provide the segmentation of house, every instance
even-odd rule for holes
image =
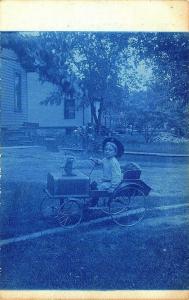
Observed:
[[[70,99],[62,101],[60,105],[52,104],[54,105],[49,104],[45,105],[41,104],[56,88],[52,83],[48,82],[41,83],[38,74],[34,72],[27,73],[28,81],[27,89],[28,91],[28,122],[34,123],[38,123],[41,129],[62,129],[69,129],[87,124],[90,120],[90,111],[89,107],[79,107],[76,99]]]
[[[26,124],[37,124],[40,131],[44,131],[61,129],[69,131],[70,129],[87,124],[91,120],[89,108],[78,107],[77,99],[66,101],[62,101],[61,105],[41,105],[40,103],[46,99],[55,88],[51,83],[47,82],[41,83],[37,73],[31,72],[27,72],[21,65],[15,52],[10,49],[3,48],[0,55],[1,61],[1,71],[2,75],[1,84],[2,91],[1,92],[1,129],[9,135],[11,131],[23,131]]]
[[[17,56],[12,50],[8,49],[2,49],[0,57],[1,59],[1,128],[6,129],[12,130],[19,129],[23,123],[28,121],[28,109],[27,86],[27,74],[19,62]]]

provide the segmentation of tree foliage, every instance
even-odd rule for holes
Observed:
[[[147,142],[151,141],[158,129],[169,130],[173,129],[178,136],[185,136],[189,134],[187,117],[188,113],[188,50],[189,46],[187,33],[171,33],[93,32],[44,32],[29,34],[11,33],[2,33],[2,46],[13,49],[17,54],[24,67],[28,70],[38,72],[41,81],[48,81],[54,84],[57,88],[54,93],[47,98],[45,103],[59,103],[66,98],[77,98],[78,105],[89,105],[98,130],[102,123],[103,115],[122,112],[128,124],[139,129],[144,133]],[[99,106],[97,111],[95,104],[98,101]]]

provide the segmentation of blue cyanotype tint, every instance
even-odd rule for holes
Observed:
[[[2,32],[1,67],[2,81],[1,128],[2,161],[1,196],[1,266],[2,272],[1,289],[90,290],[141,290],[188,289],[187,271],[188,267],[188,168],[189,152],[188,101],[188,33],[136,32]]]

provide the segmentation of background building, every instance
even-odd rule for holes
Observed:
[[[3,49],[1,53],[1,128],[13,129],[17,129],[21,127],[23,123],[28,121],[28,110],[27,87],[27,74],[20,64],[16,55],[12,50],[7,49]]]
[[[27,74],[28,80],[28,121],[34,123],[39,123],[39,128],[71,128],[77,126],[81,126],[87,124],[90,120],[90,111],[89,107],[79,107],[76,99],[71,100],[71,99],[66,100],[62,101],[60,105],[53,104],[43,105],[40,103],[43,101],[51,94],[56,87],[52,84],[48,82],[43,82],[45,83],[40,82],[39,78],[37,73],[32,72]]]
[[[42,105],[41,103],[53,92],[56,87],[52,84],[48,82],[41,82],[37,73],[33,72],[27,72],[21,65],[15,52],[9,49],[3,48],[0,55],[1,61],[1,120],[2,138],[4,141],[4,138],[17,142],[23,138],[23,136],[28,135],[28,128],[35,128],[35,133],[37,127],[37,134],[48,135],[48,131],[54,132],[58,129],[63,130],[63,132],[70,132],[73,128],[87,124],[91,119],[90,109],[87,107],[82,107],[78,105],[77,99],[62,101],[60,105]]]

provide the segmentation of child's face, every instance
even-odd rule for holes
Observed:
[[[116,150],[115,149],[111,144],[107,143],[104,149],[104,153],[106,158],[111,158],[115,156],[116,154]]]

